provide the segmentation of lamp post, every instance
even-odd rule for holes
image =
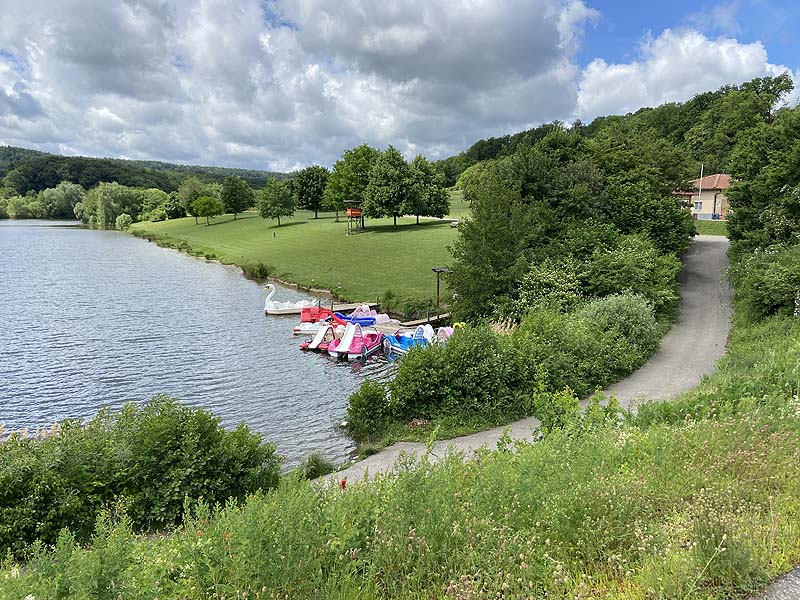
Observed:
[[[439,307],[440,309],[439,297],[440,299],[440,273],[450,273],[451,271],[448,267],[433,267],[432,271],[436,273],[437,279],[436,307],[437,311],[437,321],[440,316]]]

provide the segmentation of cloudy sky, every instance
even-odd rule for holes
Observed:
[[[419,152],[436,159],[454,154],[483,137],[511,133],[554,119],[588,121],[598,115],[629,112],[643,106],[688,99],[697,92],[789,70],[800,83],[800,5],[792,0],[735,0],[723,3],[682,0],[648,3],[626,0],[247,0],[0,0],[0,143],[66,154],[135,158],[286,171],[316,163],[329,166],[347,149],[365,141],[381,149],[391,143],[410,157]]]

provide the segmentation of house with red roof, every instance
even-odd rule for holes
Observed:
[[[701,220],[710,220],[714,219],[727,220],[729,206],[726,191],[733,181],[729,174],[712,174],[690,181],[691,191],[676,192],[676,195],[683,196],[689,205],[693,218]]]

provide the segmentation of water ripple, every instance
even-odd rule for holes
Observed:
[[[291,466],[312,451],[321,451],[334,461],[345,460],[354,447],[350,439],[338,432],[335,425],[344,418],[348,397],[366,376],[385,380],[395,368],[381,360],[354,366],[330,361],[323,356],[301,353],[291,332],[294,318],[264,318],[262,310],[264,296],[261,286],[243,278],[238,269],[198,260],[120,233],[50,226],[47,222],[4,222],[0,222],[0,318],[4,330],[0,338],[0,421],[7,429],[38,428],[64,418],[91,418],[104,403],[117,407],[128,401],[141,402],[158,393],[168,393],[188,403],[212,410],[228,428],[242,422],[275,443]],[[307,297],[305,293],[279,287],[280,300]]]

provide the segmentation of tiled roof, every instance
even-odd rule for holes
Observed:
[[[710,190],[720,190],[727,189],[731,184],[731,176],[728,174],[713,174],[705,176],[701,179],[696,179],[691,181],[695,189]],[[700,185],[702,181],[702,186]]]

